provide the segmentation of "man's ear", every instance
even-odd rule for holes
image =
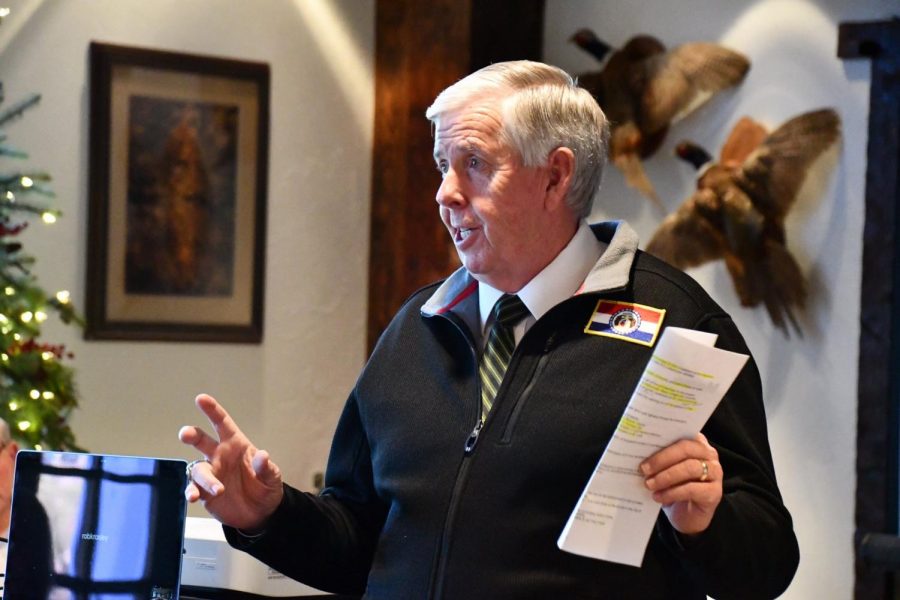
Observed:
[[[545,209],[552,210],[564,205],[571,187],[576,161],[574,154],[570,148],[560,147],[552,150],[547,159],[548,177],[545,199]]]

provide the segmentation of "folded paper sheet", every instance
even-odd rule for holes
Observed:
[[[749,356],[715,348],[716,335],[669,326],[665,329],[621,418],[617,428],[559,538],[558,548],[576,554],[639,567],[659,512],[660,507],[644,484],[644,477],[639,471],[640,463],[659,450],[683,438],[692,438],[699,432],[746,362]]]

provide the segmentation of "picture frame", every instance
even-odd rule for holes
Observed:
[[[263,335],[270,74],[268,64],[246,61],[92,42],[90,48],[89,190],[85,339],[260,343]]]

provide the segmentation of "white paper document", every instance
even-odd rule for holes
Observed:
[[[747,355],[714,348],[717,335],[669,326],[664,331],[619,422],[617,428],[559,538],[558,545],[560,549],[580,555],[640,567],[660,507],[644,484],[644,477],[639,470],[640,463],[659,450],[683,438],[693,438],[702,428],[748,359]]]

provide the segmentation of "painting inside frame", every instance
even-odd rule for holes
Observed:
[[[268,118],[268,67],[263,64],[96,44],[92,44],[91,198],[86,337],[98,339],[146,339],[257,342],[261,340],[266,161]]]

